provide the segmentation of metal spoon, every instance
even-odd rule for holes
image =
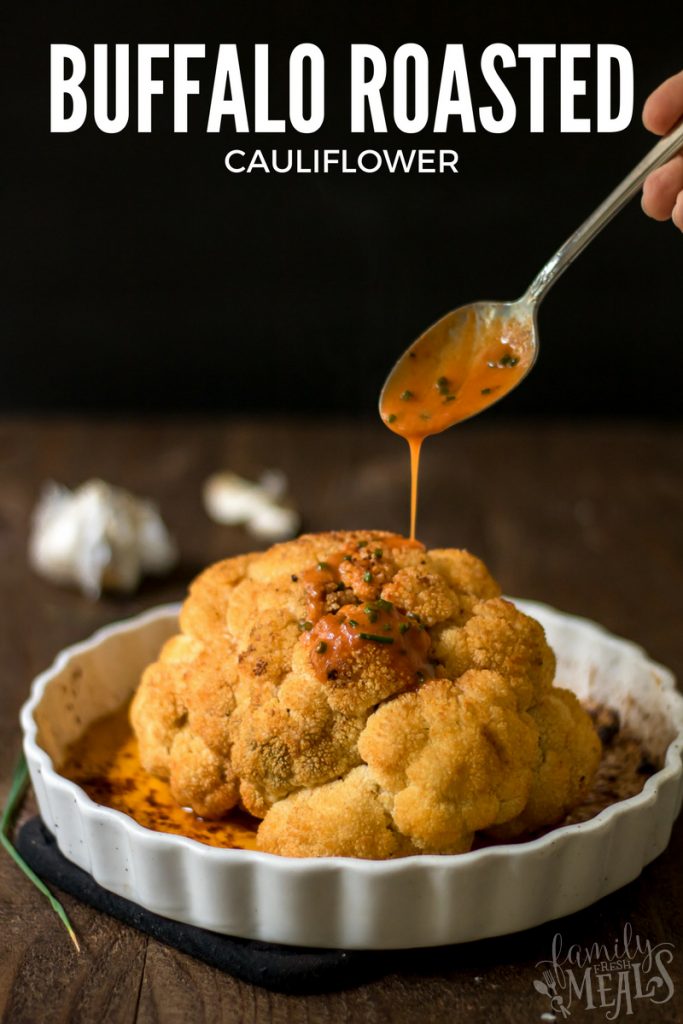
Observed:
[[[386,424],[395,432],[409,439],[422,438],[478,413],[498,400],[520,383],[532,368],[538,352],[537,314],[539,305],[551,287],[578,255],[636,193],[650,172],[663,164],[683,146],[683,120],[666,136],[661,139],[581,226],[572,234],[538,274],[522,297],[514,302],[478,302],[460,307],[444,316],[417,339],[396,363],[385,383],[380,399],[380,412]],[[495,341],[516,348],[518,359],[515,373],[504,376],[504,384],[496,388],[480,388],[467,396],[470,400],[464,403],[455,401],[432,419],[422,412],[423,424],[419,426],[416,416],[398,415],[396,395],[412,394],[407,383],[414,379],[418,366],[431,369],[435,378],[447,376],[447,366],[456,366],[456,388],[465,394],[468,374],[479,368],[478,364]],[[401,407],[401,413],[408,413],[407,407]]]

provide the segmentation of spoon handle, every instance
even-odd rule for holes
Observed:
[[[538,274],[521,301],[532,306],[539,304],[549,289],[572,262],[633,196],[638,190],[649,173],[664,163],[683,146],[683,120],[658,142],[621,183],[565,242]]]

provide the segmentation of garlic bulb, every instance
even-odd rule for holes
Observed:
[[[46,486],[34,511],[29,546],[29,560],[36,572],[55,583],[78,586],[86,595],[97,598],[104,589],[129,593],[135,590],[144,574],[163,575],[176,564],[178,556],[176,545],[154,504],[95,478],[72,491],[53,482]]]
[[[296,510],[280,503],[287,489],[286,477],[280,470],[267,470],[256,484],[228,471],[215,473],[207,479],[203,488],[204,506],[210,518],[223,525],[244,525],[252,535],[270,541],[284,540],[295,536],[300,527],[300,517]]]

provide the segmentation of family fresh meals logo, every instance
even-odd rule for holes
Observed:
[[[667,967],[673,961],[673,944],[665,941],[656,945],[634,933],[628,922],[624,927],[623,937],[616,940],[611,948],[604,944],[593,943],[589,948],[573,945],[564,950],[562,936],[557,932],[553,938],[551,958],[537,963],[541,976],[533,981],[534,989],[549,1000],[550,1010],[556,1019],[569,1017],[578,1004],[582,1009],[603,1011],[607,1020],[614,1021],[621,1015],[632,1015],[641,1003],[665,1004],[674,996],[674,986]],[[543,1018],[551,1019],[549,1014]]]

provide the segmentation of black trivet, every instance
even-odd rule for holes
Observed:
[[[220,935],[194,926],[176,922],[153,913],[130,901],[105,890],[88,874],[65,858],[59,850],[54,838],[39,817],[33,817],[22,826],[17,839],[17,847],[23,858],[44,881],[54,885],[85,903],[130,925],[160,941],[240,979],[276,991],[288,993],[313,993],[353,987],[385,972],[386,960],[384,954],[360,951],[324,950],[278,945]]]

